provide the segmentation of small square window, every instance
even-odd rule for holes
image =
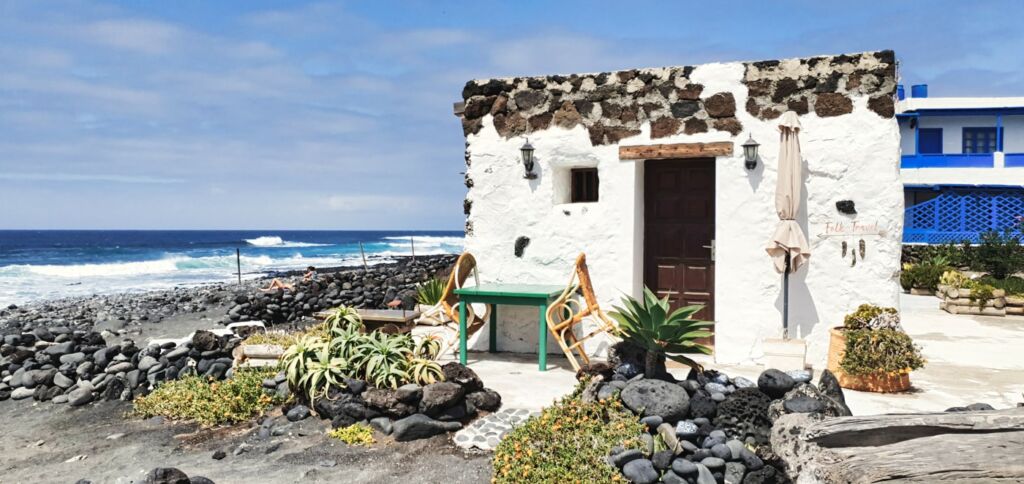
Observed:
[[[598,202],[598,193],[599,185],[598,172],[596,168],[576,168],[571,170],[571,203],[594,202]]]

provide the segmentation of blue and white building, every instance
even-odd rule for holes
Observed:
[[[1020,216],[1024,215],[1024,97],[980,98],[928,97],[928,85],[914,85],[908,98],[902,86],[898,87],[897,117],[900,125],[902,155],[901,172],[905,195],[904,243],[938,244],[963,241],[978,242],[981,232],[1015,226]]]

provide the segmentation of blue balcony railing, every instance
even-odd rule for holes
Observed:
[[[979,243],[981,233],[991,230],[1000,231],[1008,227],[1017,227],[1019,216],[1024,215],[1024,189],[1018,188],[942,187],[936,197],[928,201],[905,208],[903,243],[919,243],[936,244],[968,242]]]
[[[902,155],[901,167],[905,169],[920,168],[990,168],[994,167],[994,159],[992,153],[985,153],[981,154],[920,154]]]
[[[1005,167],[1024,167],[1024,153],[1005,153],[1004,156]]]

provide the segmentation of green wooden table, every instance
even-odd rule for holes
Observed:
[[[460,363],[467,364],[467,336],[466,332],[467,304],[478,303],[490,304],[492,308],[488,324],[490,333],[489,351],[494,353],[497,349],[497,305],[514,305],[535,306],[539,307],[538,328],[538,361],[540,371],[546,371],[547,335],[546,313],[550,302],[562,293],[564,286],[527,284],[501,284],[495,283],[457,289],[454,291],[462,304],[459,305]]]

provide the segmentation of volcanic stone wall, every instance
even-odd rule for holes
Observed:
[[[484,126],[482,119],[492,114],[494,129],[505,139],[548,129],[553,126],[569,129],[581,124],[588,130],[592,145],[616,144],[621,140],[641,133],[640,126],[650,122],[652,138],[662,138],[681,133],[694,134],[716,130],[738,135],[744,128],[736,117],[737,103],[732,92],[707,92],[702,84],[694,82],[689,78],[695,67],[685,66],[598,73],[495,79],[467,82],[462,93],[465,104],[461,117],[464,135],[477,134]],[[744,84],[749,91],[744,110],[761,120],[772,120],[790,109],[802,115],[812,112],[821,117],[841,116],[853,111],[852,95],[869,95],[868,108],[883,118],[893,118],[896,83],[896,62],[893,51],[745,63]]]

